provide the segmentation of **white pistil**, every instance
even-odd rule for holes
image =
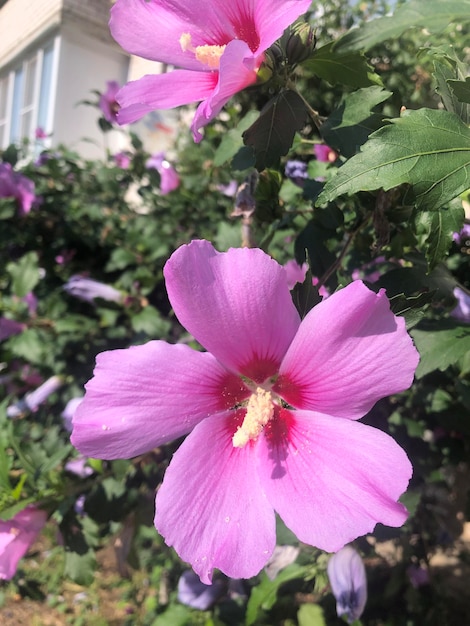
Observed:
[[[180,45],[183,52],[192,52],[198,61],[212,69],[219,69],[220,59],[225,49],[225,45],[206,45],[194,47],[192,44],[192,38],[190,33],[183,33],[179,40]]]
[[[274,407],[271,393],[257,386],[255,393],[252,394],[248,402],[245,417],[242,424],[234,434],[232,440],[234,447],[243,447],[251,440],[256,439],[273,416],[274,412]]]

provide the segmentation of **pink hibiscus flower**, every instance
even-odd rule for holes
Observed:
[[[30,212],[37,198],[35,194],[35,186],[33,181],[20,173],[13,170],[12,166],[8,163],[0,163],[0,198],[7,197],[11,197],[16,199],[20,216],[24,216]]]
[[[35,540],[38,534],[45,524],[47,519],[46,512],[38,509],[33,506],[29,506],[16,514],[12,519],[5,521],[0,519],[0,579],[9,580],[15,575],[19,561],[26,553]]]
[[[248,578],[258,573],[271,557],[276,544],[275,515],[276,511],[301,541],[333,552],[358,536],[373,530],[377,522],[399,527],[407,518],[406,508],[396,501],[406,488],[413,469],[405,453],[386,433],[355,421],[369,411],[378,399],[410,387],[419,357],[405,329],[405,321],[392,315],[384,290],[377,295],[358,280],[318,304],[301,322],[287,286],[286,270],[259,249],[233,249],[220,254],[207,241],[194,241],[177,249],[164,268],[168,296],[179,320],[208,352],[198,352],[187,346],[155,341],[125,350],[108,351],[98,355],[94,377],[87,383],[85,399],[74,413],[72,442],[84,455],[109,459],[133,457],[190,432],[171,461],[156,497],[156,528],[185,561],[189,561],[204,583],[210,583],[214,567],[233,578]]]
[[[181,68],[161,75],[149,75],[129,83],[119,92],[117,99],[121,107],[117,120],[122,124],[134,122],[150,111],[172,108],[201,100],[191,127],[196,143],[202,139],[200,129],[213,119],[232,96],[257,80],[257,72],[264,59],[264,53],[282,34],[284,30],[309,8],[312,0],[239,0],[232,2],[225,0],[151,0],[117,0],[111,11],[110,29],[114,38],[128,53]]]
[[[116,100],[116,96],[120,88],[119,82],[112,80],[114,81],[107,81],[106,85],[107,87],[105,92],[100,96],[99,103],[99,107],[102,112],[105,119],[110,123],[115,123],[117,120],[117,116],[119,109],[119,105]]]

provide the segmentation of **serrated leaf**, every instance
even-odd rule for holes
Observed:
[[[413,329],[411,332],[413,339],[420,354],[420,361],[416,373],[418,379],[435,370],[443,371],[451,365],[455,364],[463,357],[470,352],[470,326],[464,326],[458,324],[452,320],[441,320],[438,322],[429,322],[421,327]]]
[[[341,84],[356,88],[366,87],[373,84],[378,85],[382,84],[380,77],[375,73],[372,67],[361,53],[343,53],[339,52],[334,49],[334,42],[331,42],[326,45],[316,50],[311,58],[302,64],[302,67],[312,72],[319,77],[327,81],[332,85]]]
[[[460,231],[463,225],[465,214],[463,207],[460,205],[456,206],[443,207],[437,211],[422,211],[417,214],[415,218],[415,222],[418,234],[425,232],[426,238],[424,248],[429,269],[433,269],[441,261],[445,258],[452,243],[453,239],[453,234]]]
[[[286,155],[292,145],[296,132],[302,129],[305,124],[307,113],[305,104],[299,94],[291,90],[284,90],[271,99],[261,112],[259,117],[251,127],[242,134],[245,145],[250,146],[254,149],[256,160],[255,167],[260,171],[277,165],[281,156]]]
[[[467,73],[467,68],[466,64],[461,62],[457,55],[453,46],[449,45],[441,45],[443,46],[424,48],[423,53],[434,58],[434,75],[437,85],[437,90],[447,111],[452,112],[459,116],[462,121],[467,124],[470,119],[470,107],[457,97],[451,85],[454,82],[465,85],[465,77]]]
[[[421,27],[433,32],[438,32],[444,29],[452,22],[470,22],[470,0],[411,0],[397,8],[393,15],[376,19],[366,23],[360,27],[351,30],[334,44],[336,51],[343,53],[361,50],[365,51],[387,39],[399,37],[407,30],[414,27]]]
[[[22,358],[31,363],[43,363],[45,351],[46,351],[48,346],[44,345],[44,340],[36,329],[26,329],[21,333],[8,339],[7,344],[8,348],[14,356]]]
[[[38,265],[37,253],[33,252],[29,252],[23,256],[15,263],[8,263],[7,270],[12,279],[12,292],[19,297],[23,297],[33,290],[40,279],[40,275]]]
[[[70,578],[79,585],[88,586],[94,581],[94,571],[96,567],[96,559],[94,551],[90,550],[84,553],[80,554],[76,552],[66,550],[65,556],[64,575]]]
[[[373,113],[374,107],[386,100],[392,95],[389,91],[384,90],[380,87],[375,86],[367,88],[360,89],[350,94],[345,95],[337,109],[335,109],[320,129],[321,134],[327,144],[338,151],[342,156],[349,157],[354,155],[372,132],[378,129],[382,123],[382,116]]]
[[[453,92],[456,97],[460,102],[470,104],[470,77],[465,77],[467,78],[463,81],[453,79],[447,80]]]
[[[155,308],[149,305],[140,312],[132,317],[131,322],[132,327],[135,332],[142,332],[152,337],[158,337],[165,336],[169,328],[169,322],[163,318]]]
[[[343,194],[382,188],[387,190],[405,183],[412,185],[415,196],[416,205],[419,209],[436,210],[457,196],[468,188],[470,177],[470,130],[452,113],[424,108],[416,111],[405,111],[402,117],[391,120],[391,124],[380,129],[372,134],[362,148],[361,152],[349,159],[328,182],[317,200],[317,204],[323,204]]]

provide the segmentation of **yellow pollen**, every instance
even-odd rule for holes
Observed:
[[[190,33],[183,33],[180,38],[179,42],[183,52],[193,52],[198,61],[206,65],[211,69],[219,69],[220,59],[225,49],[225,45],[206,45],[194,47],[192,44],[192,38]]]
[[[243,447],[251,440],[256,439],[273,416],[274,410],[271,393],[259,387],[254,392],[249,399],[245,417],[242,424],[233,435],[232,443],[234,447]]]

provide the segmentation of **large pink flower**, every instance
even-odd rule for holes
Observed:
[[[17,514],[11,519],[7,521],[0,520],[0,579],[10,580],[15,574],[19,560],[23,557],[35,540],[38,534],[47,521],[47,513],[32,506],[28,506]]]
[[[200,129],[216,116],[228,100],[237,92],[254,83],[257,78],[257,71],[264,59],[264,53],[282,34],[284,30],[309,8],[312,0],[197,0],[117,0],[111,11],[110,29],[114,38],[128,53],[183,68],[159,75],[148,75],[125,86],[119,93],[117,99],[121,108],[117,118],[120,123],[132,123],[151,110],[172,108],[201,100],[191,127],[195,141],[201,141]]]
[[[384,291],[376,295],[358,280],[321,302],[301,321],[290,296],[285,269],[259,249],[233,249],[220,254],[207,241],[196,241],[178,248],[164,268],[168,295],[178,319],[208,352],[198,352],[185,345],[171,345],[159,340],[128,349],[99,354],[94,377],[87,385],[85,399],[75,412],[72,442],[84,455],[102,458],[130,458],[190,432],[173,457],[156,498],[156,527],[183,560],[190,562],[204,583],[210,583],[214,567],[234,578],[252,577],[266,564],[275,547],[275,510],[300,540],[328,551],[335,551],[358,536],[373,530],[377,522],[400,527],[408,513],[397,500],[406,488],[413,469],[404,451],[386,433],[355,421],[366,414],[378,399],[410,386],[419,357],[401,319],[392,314]]]

